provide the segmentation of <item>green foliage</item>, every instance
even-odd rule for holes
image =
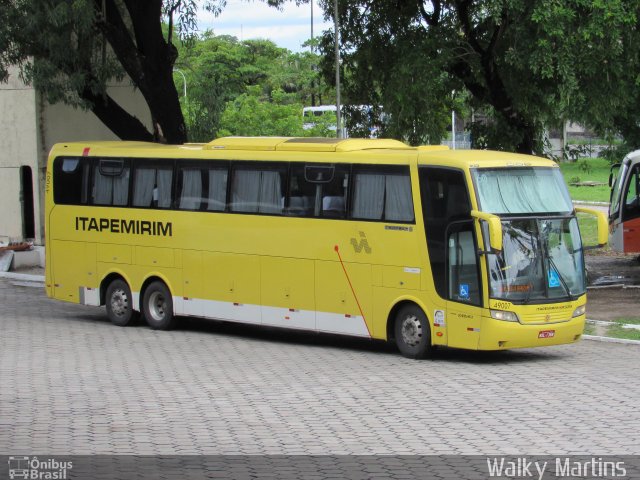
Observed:
[[[623,160],[626,155],[637,148],[632,146],[628,142],[624,142],[616,145],[610,145],[607,149],[600,151],[599,157],[606,159],[611,165],[619,163]]]
[[[280,90],[274,92],[274,102],[264,101],[261,97],[261,87],[257,86],[248,87],[247,92],[240,95],[234,100],[228,103],[221,117],[219,136],[237,135],[242,136],[300,136],[302,132],[301,113],[303,107],[299,104],[286,104],[287,94]]]
[[[242,131],[251,131],[250,135],[258,135],[267,131],[277,131],[279,136],[295,130],[283,120],[289,110],[292,121],[295,117],[298,135],[302,135],[302,105],[311,105],[312,100],[330,96],[332,92],[322,85],[314,65],[318,63],[318,57],[308,52],[292,53],[268,40],[249,40],[241,42],[230,36],[215,36],[210,32],[206,32],[201,39],[196,39],[187,47],[182,48],[177,66],[186,76],[188,88],[188,100],[182,102],[188,127],[190,141],[205,142],[222,134],[221,128],[226,132],[232,131],[237,136]],[[256,109],[256,116],[261,119],[254,121],[247,118],[243,126],[235,121],[249,114],[252,104]],[[275,117],[263,116],[265,110],[273,109]],[[183,81],[178,73],[175,78],[178,85]],[[235,108],[242,110],[237,112],[231,112]]]
[[[9,66],[19,65],[24,80],[33,84],[52,103],[63,102],[74,107],[91,109],[106,126],[123,139],[156,140],[180,143],[186,139],[185,127],[171,73],[177,54],[174,40],[178,37],[187,43],[193,36],[198,8],[204,8],[217,12],[224,6],[226,0],[147,0],[140,2],[113,0],[18,0],[3,3],[0,15],[0,80],[6,80]],[[153,132],[149,132],[144,124],[121,107],[107,92],[107,82],[124,79],[125,73],[141,93],[148,105],[154,124]]]
[[[294,94],[289,94],[280,89],[272,90],[270,99],[264,98],[260,86],[249,86],[247,91],[226,104],[226,108],[222,114],[218,136],[326,136],[329,132],[326,124],[321,120],[313,129],[303,131],[302,124],[302,105],[296,102],[297,98]]]
[[[541,153],[543,125],[556,123],[558,118],[574,118],[604,131],[614,128],[628,135],[640,130],[633,106],[638,106],[638,33],[637,22],[640,0],[615,0],[608,2],[585,0],[511,0],[390,2],[385,0],[342,0],[339,4],[341,51],[345,94],[352,104],[382,105],[389,116],[387,131],[394,136],[409,139],[412,143],[430,140],[442,134],[451,105],[451,92],[464,90],[471,96],[470,107],[487,113],[485,122],[474,127],[478,146]],[[322,42],[324,54],[323,71],[328,82],[334,77],[333,34],[327,31]],[[322,4],[328,16],[333,10],[333,1],[323,0]],[[626,130],[619,126],[626,122]]]

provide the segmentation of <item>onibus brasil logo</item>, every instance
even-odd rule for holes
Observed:
[[[60,461],[50,458],[40,460],[36,457],[20,456],[10,456],[8,460],[9,472],[9,477],[11,480],[15,479],[44,480],[64,480],[68,478],[68,473],[73,467],[73,462],[69,461]]]

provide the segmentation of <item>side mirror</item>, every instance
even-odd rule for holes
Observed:
[[[575,211],[578,213],[584,213],[596,217],[597,225],[597,231],[598,245],[589,247],[583,247],[586,249],[591,249],[604,247],[608,241],[608,221],[606,215],[602,212],[596,210],[583,207],[575,207]]]
[[[500,217],[489,213],[472,210],[471,212],[471,216],[478,219],[486,221],[488,225],[490,247],[495,251],[501,251],[503,246],[503,241],[502,225]]]

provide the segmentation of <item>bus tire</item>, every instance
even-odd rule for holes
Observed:
[[[430,327],[426,316],[420,308],[414,305],[406,305],[399,310],[395,318],[394,329],[395,338],[397,346],[404,357],[415,359],[419,359],[426,358],[432,351]]]
[[[144,292],[142,308],[146,322],[152,329],[163,330],[170,330],[174,325],[173,303],[171,293],[164,283],[160,281],[155,281],[148,285]]]
[[[115,279],[108,285],[105,296],[105,303],[107,315],[109,319],[114,325],[121,326],[125,326],[129,325],[135,321],[137,314],[133,309],[132,294],[128,285],[123,279]]]

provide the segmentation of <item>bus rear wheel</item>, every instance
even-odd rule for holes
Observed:
[[[108,319],[115,325],[120,326],[126,326],[130,324],[136,319],[137,315],[133,309],[131,292],[127,283],[121,279],[116,279],[111,282],[107,288],[105,296],[105,302]]]
[[[142,307],[145,319],[147,323],[151,328],[161,330],[170,330],[174,325],[175,320],[173,312],[173,303],[171,293],[164,283],[159,281],[153,281],[146,289],[144,293]]]
[[[419,359],[426,358],[432,352],[431,337],[429,324],[426,316],[422,310],[416,306],[412,305],[406,305],[399,310],[395,318],[394,333],[397,346],[404,357],[415,359]]]

